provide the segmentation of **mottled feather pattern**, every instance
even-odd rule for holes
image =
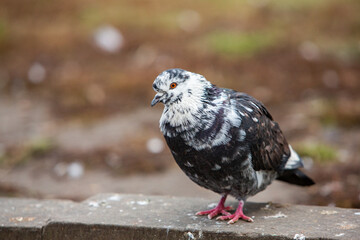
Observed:
[[[180,69],[172,69],[164,72],[157,77],[153,85],[154,90],[158,92],[153,101],[152,106],[160,101],[166,106],[160,119],[160,128],[173,155],[178,165],[191,180],[202,186],[220,194],[230,194],[241,200],[245,200],[249,197],[263,190],[275,179],[281,176],[284,171],[288,171],[285,166],[289,158],[291,158],[291,166],[301,166],[301,160],[288,144],[279,126],[262,103],[249,95],[232,90],[218,87],[207,81],[203,76]],[[174,82],[178,85],[175,89],[169,89],[169,85]]]

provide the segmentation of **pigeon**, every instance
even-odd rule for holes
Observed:
[[[221,195],[220,201],[216,207],[209,210],[197,212],[196,215],[208,215],[208,219],[221,215],[216,219],[225,220],[230,224],[242,219],[249,222],[254,220],[244,214],[243,207],[247,198],[261,192],[275,179],[302,186],[311,186],[315,182],[298,169],[304,166],[299,156],[287,142],[278,124],[260,101],[244,93],[229,89],[217,87],[205,79],[202,75],[176,68],[166,70],[156,77],[152,86],[156,94],[150,105],[154,106],[160,102],[164,104],[164,109],[160,120],[159,127],[176,162],[185,174],[194,182]],[[240,201],[234,214],[230,214],[231,207],[226,207],[225,202],[228,194]]]

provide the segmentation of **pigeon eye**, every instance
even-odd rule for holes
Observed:
[[[174,82],[170,84],[170,88],[172,89],[176,88],[177,84]]]

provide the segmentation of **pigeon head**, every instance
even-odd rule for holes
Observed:
[[[188,100],[192,101],[196,100],[200,100],[204,92],[205,88],[211,84],[201,75],[194,73],[181,69],[168,69],[161,73],[155,80],[153,84],[153,88],[157,93],[151,103],[152,107],[161,101],[165,106],[169,106],[174,104],[178,104]]]

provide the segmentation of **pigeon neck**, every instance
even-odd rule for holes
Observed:
[[[223,106],[216,103],[221,100],[223,96],[219,95],[218,98],[209,97],[207,89],[205,89],[204,93],[201,97],[183,98],[181,102],[165,106],[162,116],[160,120],[160,128],[163,134],[168,137],[183,136],[192,137],[189,135],[195,135],[199,131],[206,129],[215,122],[215,117],[214,113],[218,113]]]

